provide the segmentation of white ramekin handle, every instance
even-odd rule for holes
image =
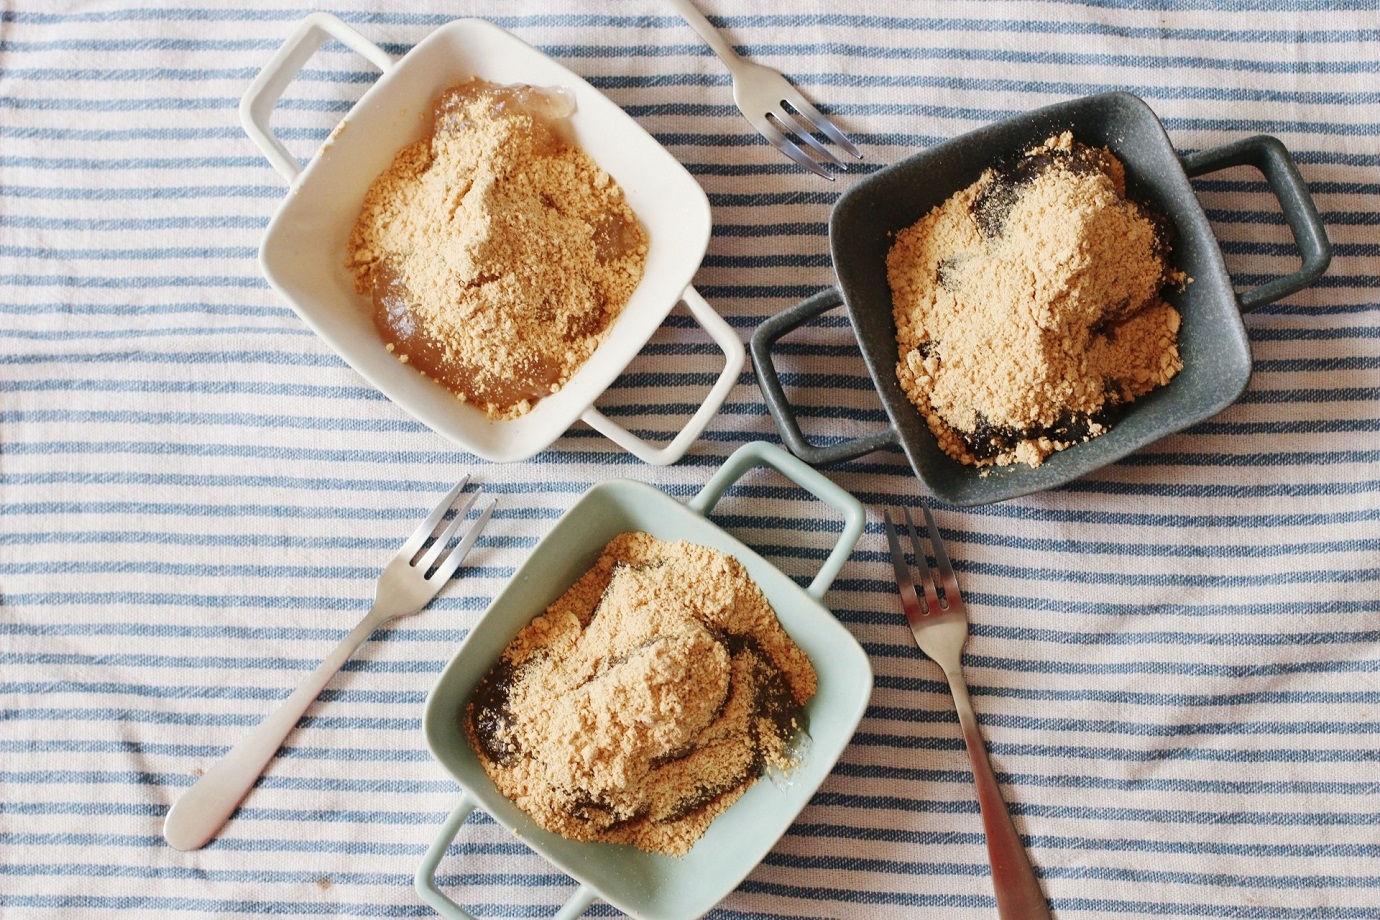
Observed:
[[[362,55],[383,72],[394,64],[391,56],[333,15],[316,11],[303,19],[249,86],[241,100],[239,112],[243,128],[279,174],[291,183],[301,171],[301,165],[272,132],[270,120],[274,108],[286,88],[313,54],[330,38],[334,38]]]
[[[672,441],[660,448],[636,436],[593,407],[588,408],[581,417],[586,423],[643,461],[655,465],[668,465],[677,462],[704,430],[721,407],[745,366],[746,360],[745,348],[737,334],[699,294],[693,287],[687,287],[681,297],[692,315],[725,354],[725,366],[704,402]]]

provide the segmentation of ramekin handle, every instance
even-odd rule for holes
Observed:
[[[474,916],[452,900],[440,890],[436,880],[437,869],[458,832],[478,804],[466,791],[460,801],[443,824],[436,839],[425,854],[415,876],[414,887],[421,899],[447,920],[478,920]],[[582,915],[598,895],[588,886],[581,884],[554,916],[554,920],[574,920]]]
[[[865,527],[866,515],[862,504],[849,493],[803,462],[785,451],[766,442],[756,441],[744,445],[734,452],[696,495],[687,502],[688,507],[704,516],[709,514],[726,491],[749,470],[760,465],[770,466],[844,515],[844,527],[832,551],[807,589],[807,593],[820,601],[851,554]]]
[[[752,335],[750,345],[759,386],[763,394],[765,403],[783,441],[792,453],[814,466],[827,466],[853,459],[897,443],[900,435],[894,426],[864,437],[824,446],[809,443],[800,427],[795,412],[779,379],[770,350],[778,339],[844,303],[842,293],[834,287],[824,289],[762,322]]]
[[[278,173],[290,183],[301,173],[302,166],[273,133],[270,121],[273,110],[285,90],[315,52],[330,38],[334,38],[362,55],[382,71],[388,70],[394,62],[391,56],[333,15],[323,12],[314,12],[300,21],[292,33],[251,83],[241,99],[239,110],[242,127]]]
[[[669,443],[660,448],[636,436],[592,406],[581,416],[583,421],[643,461],[655,465],[670,465],[681,459],[694,441],[700,436],[721,407],[745,366],[746,360],[745,348],[737,334],[699,294],[693,287],[687,287],[681,298],[690,312],[725,354],[725,366],[703,404]]]
[[[1250,165],[1260,171],[1278,201],[1301,258],[1301,266],[1295,272],[1262,284],[1238,295],[1239,307],[1243,313],[1285,297],[1301,289],[1324,273],[1330,262],[1332,251],[1325,227],[1304,181],[1290,153],[1282,142],[1272,136],[1258,135],[1213,148],[1192,153],[1181,158],[1186,176],[1195,177],[1235,166]]]

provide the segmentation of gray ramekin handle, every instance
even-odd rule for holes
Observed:
[[[784,335],[842,304],[842,295],[837,288],[829,287],[766,320],[754,332],[749,343],[757,379],[767,407],[784,442],[793,454],[813,466],[825,466],[853,459],[898,442],[898,432],[893,428],[861,438],[823,447],[812,444],[805,438],[796,419],[794,410],[784,392],[770,354],[771,346]]]
[[[1244,292],[1238,296],[1239,309],[1244,313],[1280,299],[1301,289],[1323,274],[1330,262],[1331,248],[1323,223],[1305,183],[1286,147],[1276,137],[1259,135],[1181,157],[1181,161],[1186,175],[1193,177],[1235,166],[1248,165],[1260,170],[1279,202],[1302,258],[1302,265],[1297,271]]]

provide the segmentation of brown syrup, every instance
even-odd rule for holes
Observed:
[[[374,324],[385,343],[398,358],[470,402],[512,406],[525,400],[534,401],[550,394],[559,380],[559,369],[553,365],[533,362],[519,369],[521,374],[510,379],[500,378],[486,369],[449,356],[418,317],[411,305],[411,296],[404,282],[387,266],[375,274],[374,294]]]
[[[470,101],[487,96],[498,100],[491,111],[499,118],[513,111],[530,117],[535,154],[546,156],[573,144],[575,140],[569,117],[574,108],[572,98],[564,91],[543,89],[523,84],[501,85],[477,79],[446,89],[434,106],[432,134],[458,134],[473,127],[465,114],[465,107]]]

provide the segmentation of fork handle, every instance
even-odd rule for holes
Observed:
[[[301,717],[351,656],[376,628],[389,617],[375,608],[353,629],[287,699],[215,764],[177,800],[166,816],[163,830],[165,838],[173,848],[184,851],[198,849],[214,837],[249,792]]]
[[[1051,914],[1026,852],[1010,816],[991,766],[984,741],[980,733],[962,673],[945,671],[954,701],[971,764],[988,850],[998,917],[1002,920],[1049,920]]]
[[[731,68],[741,60],[740,56],[734,51],[721,34],[703,14],[688,0],[669,0],[688,24],[693,28],[720,59]]]

